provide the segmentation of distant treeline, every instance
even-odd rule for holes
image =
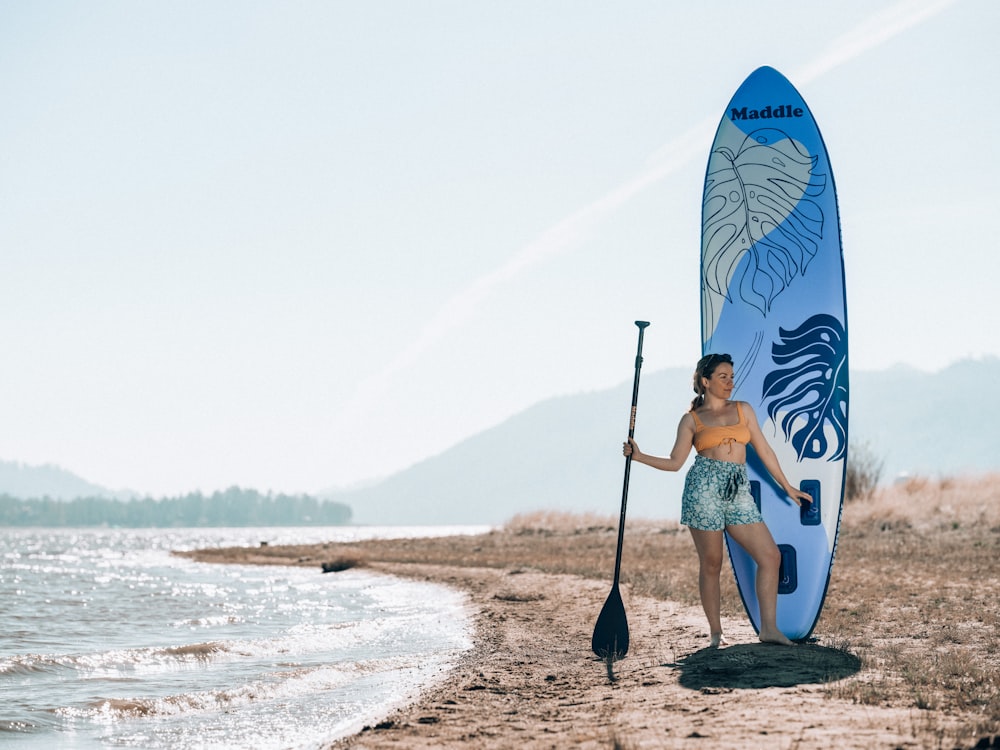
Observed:
[[[206,496],[197,492],[174,498],[121,500],[102,497],[85,497],[67,501],[48,498],[22,499],[0,494],[0,526],[84,527],[101,526],[136,528],[165,527],[226,527],[343,525],[351,520],[351,507],[340,503],[325,501],[306,495],[262,494],[256,491],[234,487]]]

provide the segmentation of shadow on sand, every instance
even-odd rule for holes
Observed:
[[[771,687],[791,687],[796,685],[828,683],[842,679],[861,671],[861,659],[843,650],[808,644],[786,647],[770,644],[757,643],[735,645],[719,649],[705,648],[666,666],[681,670],[680,684],[688,689],[726,688],[759,689]]]

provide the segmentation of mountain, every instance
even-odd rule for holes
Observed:
[[[118,499],[127,499],[139,496],[139,493],[125,490],[115,491],[90,482],[66,470],[54,465],[32,466],[20,463],[0,460],[0,493],[19,498],[37,498],[48,497],[52,499],[67,500],[79,497],[100,497]]]
[[[613,389],[550,399],[372,486],[327,495],[352,507],[354,522],[364,524],[420,524],[501,523],[516,514],[542,510],[564,510],[617,516],[620,508],[624,462],[619,449],[627,432],[632,380]],[[883,482],[905,473],[935,476],[1000,471],[1000,402],[990,393],[976,405],[976,415],[968,414],[968,395],[983,392],[985,386],[1000,381],[1000,359],[963,360],[935,374],[900,366],[877,372],[851,372],[850,440],[884,461]],[[691,372],[685,369],[669,369],[642,375],[635,436],[644,451],[663,455],[672,448],[678,419],[687,408],[691,395]],[[631,473],[628,501],[629,516],[678,518],[684,471],[666,474],[635,464]]]
[[[336,493],[328,497],[352,506],[356,523],[399,524],[500,523],[517,512],[544,509],[617,513],[620,502],[622,471],[621,443],[627,427],[631,395],[631,382],[613,389],[546,400],[496,426],[467,439],[448,450],[385,479],[377,485],[350,492]],[[643,378],[637,423],[645,426],[647,436],[666,428],[672,441],[673,427],[668,425],[668,413],[684,411],[691,374],[677,371],[662,371]],[[681,396],[668,408],[662,394]],[[644,428],[637,427],[637,439]]]
[[[1000,402],[992,393],[992,385],[1000,381],[1000,358],[988,357],[960,361],[937,373],[929,374],[899,365],[884,371],[852,373],[850,426],[852,442],[866,442],[875,455],[884,458],[886,480],[904,474],[939,476],[981,473],[1000,470]]]
[[[442,453],[374,483],[320,494],[353,508],[353,523],[386,525],[455,524],[500,524],[516,514],[544,510],[560,510],[617,516],[620,508],[624,461],[619,450],[627,432],[632,379],[614,388],[546,400]],[[851,372],[850,441],[853,446],[864,446],[884,463],[883,482],[905,473],[938,476],[1000,471],[1000,402],[987,389],[1000,379],[1000,358],[966,359],[934,374],[899,366],[879,372]],[[672,448],[678,419],[691,402],[691,372],[684,367],[642,374],[635,435],[643,450],[663,456]],[[138,493],[110,491],[55,466],[34,467],[0,461],[0,493],[18,497],[131,497]],[[636,464],[631,472],[628,501],[629,517],[678,518],[684,472],[663,473]],[[970,415],[968,402],[983,392]]]

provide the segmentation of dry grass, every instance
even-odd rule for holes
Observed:
[[[942,717],[962,714],[969,719],[965,730],[974,738],[1000,733],[1000,474],[974,478],[912,479],[878,491],[846,507],[833,577],[824,612],[814,633],[827,645],[859,656],[864,666],[860,674],[827,687],[832,696],[864,704],[915,708],[915,729],[929,747],[949,747]],[[621,578],[635,593],[697,605],[697,560],[687,532],[673,523],[629,522],[627,526]],[[547,571],[608,576],[617,539],[617,518],[599,519],[541,514],[516,519],[505,533],[540,534],[551,540],[532,565]],[[723,608],[730,615],[743,609],[732,576],[723,576]]]
[[[926,747],[954,747],[954,716],[962,716],[965,737],[983,737],[1000,731],[1000,474],[970,479],[910,479],[846,506],[833,576],[825,607],[815,633],[823,644],[859,656],[863,666],[858,675],[828,685],[830,696],[866,705],[912,708],[913,728]],[[413,562],[572,574],[610,582],[616,549],[618,518],[540,512],[514,518],[505,527],[485,535],[439,539],[379,540],[317,547],[253,549],[247,562],[287,562],[298,554],[298,563],[315,565],[326,554],[364,561]],[[696,555],[687,531],[675,522],[627,521],[621,581],[633,593],[698,606]],[[723,612],[734,617],[743,611],[731,574],[723,576]],[[217,554],[232,561],[232,549]],[[201,552],[202,559],[211,559],[211,552]]]
[[[973,733],[983,736],[1000,730],[1000,479],[998,475],[969,479],[912,479],[877,492],[867,504],[847,506],[830,592],[818,630],[842,634],[862,658],[867,668],[857,677],[829,688],[834,695],[862,704],[908,706],[926,711],[925,722],[938,712],[968,714]]]

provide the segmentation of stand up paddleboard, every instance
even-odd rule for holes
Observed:
[[[846,303],[838,207],[832,171],[821,134],[805,102],[788,80],[771,67],[760,67],[745,80],[727,106],[711,148],[703,195],[701,276],[703,353],[730,353],[736,364],[736,387],[732,398],[750,403],[789,481],[815,498],[801,509],[775,484],[751,448],[747,452],[752,494],[782,554],[777,611],[777,626],[789,639],[805,639],[811,634],[821,611],[833,565],[842,508],[848,443],[848,365]],[[759,608],[755,592],[756,567],[749,555],[727,535],[727,546],[741,596],[754,627],[760,631]]]

